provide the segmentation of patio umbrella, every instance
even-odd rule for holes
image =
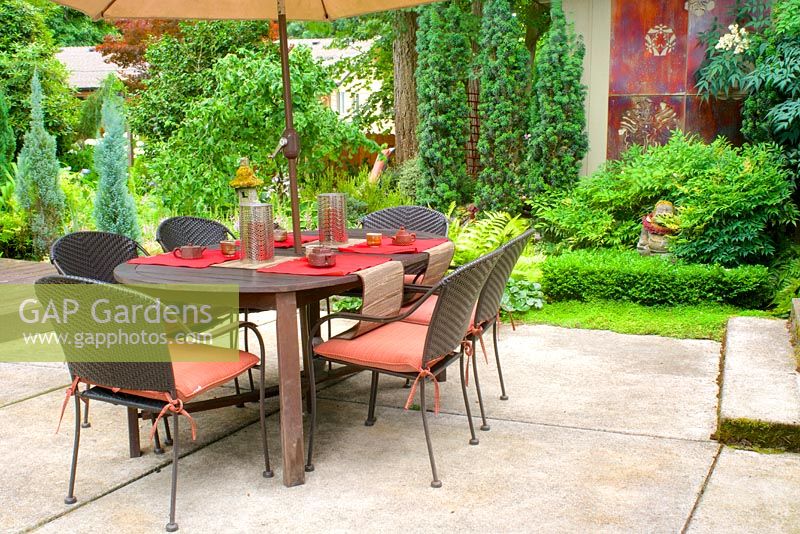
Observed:
[[[325,21],[381,11],[397,9],[430,3],[436,0],[277,0],[276,4],[270,0],[53,0],[58,3],[76,9],[95,19],[134,19],[138,18],[228,20],[277,20],[279,28],[279,40],[285,110],[285,127],[277,150],[282,150],[288,162],[294,245],[295,254],[301,254],[298,189],[297,182],[297,159],[300,148],[298,136],[293,124],[292,104],[288,49],[287,19]]]

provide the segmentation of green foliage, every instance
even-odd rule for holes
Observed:
[[[90,94],[81,104],[80,116],[76,132],[81,139],[96,138],[100,129],[102,120],[102,109],[103,105],[110,97],[118,95],[123,95],[125,91],[125,85],[113,74],[109,74],[98,89]]]
[[[211,89],[207,97],[190,102],[181,123],[168,140],[151,144],[149,150],[148,174],[156,193],[163,198],[167,209],[187,215],[209,215],[229,213],[237,206],[234,190],[227,185],[242,156],[248,155],[262,177],[272,176],[276,171],[276,163],[269,157],[277,143],[284,126],[284,114],[280,63],[277,49],[270,43],[259,50],[242,49],[219,60],[203,76]],[[322,98],[334,88],[328,71],[312,59],[309,48],[296,46],[291,53],[291,70],[294,104],[294,121],[302,145],[298,165],[301,181],[320,174],[329,166],[336,166],[347,152],[353,153],[361,146],[377,151],[377,145],[368,140],[352,125],[342,122],[334,112],[322,103]]]
[[[65,195],[65,227],[67,233],[85,230],[97,230],[94,218],[94,209],[96,194],[96,184],[87,183],[82,173],[62,170],[60,177],[60,182]]]
[[[523,313],[533,309],[542,309],[544,302],[544,295],[541,289],[541,285],[538,283],[520,279],[510,279],[507,284],[501,302],[501,310],[505,312],[519,313]]]
[[[417,201],[443,211],[451,202],[464,203],[469,199],[469,184],[466,172],[466,144],[468,139],[469,113],[466,95],[466,84],[472,51],[466,34],[464,30],[466,15],[458,3],[451,0],[426,6],[421,11],[418,22],[417,41],[418,62],[416,75],[417,83],[419,120],[418,133],[420,166],[425,178],[416,190]]]
[[[767,449],[777,451],[800,452],[800,430],[796,424],[789,424],[742,418],[731,419],[723,418],[720,422],[717,431],[713,437],[721,443],[748,448]]]
[[[64,208],[64,194],[59,183],[59,163],[56,156],[56,140],[45,130],[44,119],[42,87],[39,81],[38,73],[35,72],[31,82],[31,95],[30,99],[31,113],[30,127],[24,137],[23,146],[18,156],[16,180],[16,192],[21,208],[26,211],[30,226],[35,254],[40,257],[48,254],[51,243],[61,234]]]
[[[690,264],[679,261],[674,262],[658,257],[643,257],[634,251],[596,250],[585,250],[549,257],[544,265],[542,286],[547,297],[555,301],[566,300],[606,300],[627,301],[648,305],[696,304],[702,302],[716,302],[751,308],[764,308],[773,297],[772,283],[768,268],[761,266],[745,266],[729,269],[718,266]]]
[[[484,4],[479,37],[480,93],[479,103],[480,127],[480,138],[478,144],[481,167],[477,192],[480,206],[485,209],[502,209],[514,212],[521,211],[519,164],[522,158],[523,137],[526,129],[526,117],[530,71],[530,56],[524,45],[525,30],[522,24],[513,14],[509,0],[487,0]]]
[[[75,10],[65,6],[61,6],[47,0],[36,0],[35,3],[44,11],[45,21],[53,35],[53,39],[58,46],[89,46],[101,43],[105,35],[116,32],[114,26],[104,21],[93,21],[87,16]]]
[[[0,257],[23,259],[35,259],[30,231],[24,212],[20,207],[15,194],[15,185],[16,163],[11,163],[7,169],[0,169]]]
[[[536,192],[548,186],[557,189],[568,188],[577,181],[582,160],[588,150],[584,104],[587,88],[581,81],[585,48],[581,37],[576,34],[572,25],[566,21],[560,0],[551,3],[551,27],[540,42],[535,61],[535,77],[530,110],[530,130],[527,183],[523,185],[521,193],[529,198]]]
[[[607,330],[624,334],[653,335],[678,338],[722,340],[727,322],[731,316],[748,315],[765,316],[764,312],[740,309],[729,305],[714,303],[702,303],[694,305],[658,306],[649,306],[623,301],[607,301],[603,300],[590,302],[576,301],[551,302],[541,310],[534,310],[514,319],[528,323],[545,324],[569,328]]]
[[[8,169],[13,160],[16,149],[16,140],[9,121],[8,107],[4,92],[0,89],[0,174]]]
[[[671,252],[690,261],[735,265],[768,261],[776,253],[780,231],[797,219],[797,208],[789,201],[793,187],[791,177],[778,150],[772,145],[733,147],[721,138],[708,145],[676,131],[667,144],[646,149],[633,147],[617,161],[610,161],[598,172],[582,181],[567,195],[553,195],[539,200],[534,207],[538,228],[549,240],[560,241],[565,248],[609,247],[628,248],[634,245],[641,230],[641,217],[651,211],[658,200],[672,201],[677,209],[677,217],[667,222],[680,232],[671,244]]]
[[[417,191],[424,179],[425,175],[422,170],[420,161],[418,157],[414,157],[403,162],[399,168],[393,173],[396,177],[396,181],[397,187],[401,194],[406,196],[414,202],[417,197]]]
[[[126,131],[121,99],[111,95],[102,106],[102,123],[105,134],[95,147],[94,156],[95,171],[100,176],[95,204],[95,219],[98,230],[120,234],[139,241],[141,234],[136,215],[136,208],[132,197],[128,190],[128,142],[125,136]]]
[[[527,222],[518,215],[514,216],[504,212],[481,212],[480,217],[474,220],[469,220],[465,222],[455,221],[450,225],[449,237],[455,244],[455,253],[452,261],[453,265],[463,265],[495,249],[509,240],[524,232],[527,228]]]
[[[242,49],[261,52],[264,38],[269,35],[269,23],[261,21],[200,21],[180,23],[181,32],[179,36],[166,34],[148,46],[146,56],[148,75],[143,82],[145,88],[138,94],[130,111],[129,118],[133,130],[153,140],[165,140],[172,136],[183,123],[188,110],[205,98],[213,98],[220,82],[215,76],[214,67],[219,60]],[[230,108],[227,113],[249,113],[252,108]],[[271,90],[269,94],[277,94],[276,88]]]
[[[64,67],[54,56],[56,49],[51,32],[46,24],[43,10],[24,0],[0,0],[0,86],[5,92],[9,109],[10,123],[16,137],[16,145],[20,147],[22,136],[27,129],[30,114],[29,99],[30,84],[34,71],[38,73],[46,97],[44,115],[45,125],[56,137],[60,153],[65,151],[72,141],[78,101],[67,82],[67,73]]]
[[[331,307],[333,312],[358,312],[361,308],[363,302],[360,297],[333,297],[331,300]]]

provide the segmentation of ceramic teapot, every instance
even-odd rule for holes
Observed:
[[[177,248],[173,250],[173,255],[178,258],[185,259],[197,259],[201,258],[206,248],[205,246],[194,245],[190,242],[188,245],[182,246]]]
[[[336,259],[332,249],[326,246],[319,246],[311,249],[307,256],[308,264],[314,267],[330,267],[336,265]]]
[[[404,226],[400,226],[400,228],[396,234],[392,237],[392,241],[394,245],[409,245],[413,243],[416,239],[416,233],[411,233],[405,230]]]

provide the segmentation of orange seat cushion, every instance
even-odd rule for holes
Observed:
[[[422,303],[417,310],[403,320],[403,322],[412,323],[420,325],[429,325],[438,299],[437,295],[432,295]],[[406,313],[413,305],[413,304],[402,307],[400,311],[400,314]]]
[[[180,401],[187,401],[202,393],[231,380],[259,363],[259,358],[248,352],[239,350],[239,361],[199,361],[195,362],[181,361],[172,363],[177,396]],[[198,350],[207,351],[219,351],[223,349],[211,346],[195,344],[170,344],[169,349],[172,356],[186,357],[186,350],[196,354]],[[121,390],[122,392],[154,399],[164,400],[164,393],[155,391],[137,390]],[[212,359],[212,357],[203,356],[207,359]]]
[[[362,366],[397,372],[414,372],[419,371],[422,365],[422,355],[427,332],[427,326],[404,322],[393,322],[380,327],[352,340],[333,338],[317,346],[314,351],[320,355],[336,360]]]

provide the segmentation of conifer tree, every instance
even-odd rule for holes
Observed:
[[[99,177],[98,189],[95,202],[94,216],[98,230],[121,234],[135,240],[140,240],[141,234],[137,219],[135,203],[128,189],[128,144],[125,134],[126,129],[121,99],[111,94],[102,105],[102,124],[105,131],[103,138],[95,145],[94,156],[95,170]]]
[[[451,0],[424,7],[421,11],[417,36],[418,65],[416,70],[419,112],[418,141],[422,179],[417,188],[417,201],[445,211],[451,202],[462,203],[467,200],[469,185],[466,170],[466,147],[469,126],[466,82],[472,52],[463,25],[464,12],[457,2]]]
[[[56,154],[56,139],[46,131],[44,124],[43,101],[42,88],[36,70],[31,81],[31,121],[30,126],[23,139],[23,145],[18,157],[16,180],[16,192],[22,208],[27,211],[33,241],[34,253],[41,257],[49,252],[49,247],[62,231],[65,197],[59,182],[59,164]]]
[[[534,82],[531,104],[527,183],[524,189],[527,195],[548,187],[557,188],[568,188],[578,180],[581,162],[588,149],[584,104],[587,90],[581,81],[585,48],[582,40],[566,20],[560,0],[554,0],[551,5],[551,27],[539,43],[535,59]]]
[[[525,29],[513,12],[509,0],[485,0],[479,38],[480,94],[479,104],[480,126],[480,138],[478,144],[481,166],[477,194],[481,208],[517,212],[521,209],[519,165],[525,154],[524,139],[528,123],[527,113],[530,70],[530,55],[525,46]]]

